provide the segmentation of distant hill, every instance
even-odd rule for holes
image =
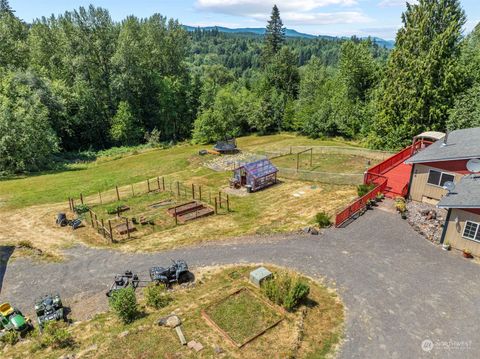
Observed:
[[[261,36],[265,34],[265,28],[230,28],[218,26],[209,26],[205,27],[200,27],[200,29],[205,30],[212,30],[217,29],[221,32],[235,34],[249,34]],[[286,29],[286,37],[311,39],[320,38],[324,39],[331,40],[345,39],[347,37],[339,37],[324,35],[317,35],[319,36],[299,32],[293,29]],[[389,49],[393,49],[395,42],[392,40],[385,40],[381,38],[375,37],[371,37],[376,43]],[[193,31],[198,28],[196,27],[185,25],[184,24],[184,28],[188,31]]]

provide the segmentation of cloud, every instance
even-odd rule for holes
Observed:
[[[416,0],[382,0],[379,4],[380,7],[398,7],[402,6],[403,7],[405,6],[407,2],[411,4],[415,4],[419,2]]]
[[[197,0],[196,6],[201,10],[235,16],[247,17],[258,21],[263,22],[269,18],[273,5],[276,4],[280,9],[282,18],[287,25],[323,25],[340,24],[367,23],[372,20],[358,10],[352,11],[324,12],[319,11],[320,8],[334,5],[344,7],[350,7],[358,4],[358,0],[262,0]]]

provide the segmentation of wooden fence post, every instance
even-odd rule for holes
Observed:
[[[80,194],[80,199],[82,206],[84,203],[83,195],[81,192]]]
[[[162,190],[161,189],[160,184],[160,180],[158,176],[157,175],[157,179],[158,191]]]
[[[227,193],[226,198],[227,212],[230,212],[230,205],[229,200],[229,196]]]
[[[219,200],[219,208],[222,208],[222,194],[220,190],[219,192],[219,198],[218,196]]]
[[[133,183],[131,184],[132,196],[133,198],[135,195]]]
[[[111,243],[115,242],[114,241],[112,228],[111,221],[110,219],[108,220],[110,235]]]
[[[177,194],[180,198],[180,184],[177,180]]]
[[[201,202],[202,200],[202,188],[200,184],[199,186],[199,198]]]
[[[129,222],[128,218],[126,218],[126,222],[127,234],[128,239],[130,239],[130,233],[129,226]]]
[[[218,212],[217,201],[217,197],[215,197],[215,214],[219,213]]]
[[[195,199],[195,187],[193,183],[192,182],[191,188],[192,186],[192,199]]]
[[[75,203],[73,197],[72,199],[72,211],[76,210],[75,209]]]
[[[90,209],[89,211],[91,222],[92,228],[94,228],[94,225],[92,212]]]
[[[101,192],[100,191],[98,192],[99,196],[100,204],[102,205],[103,204],[102,199]]]
[[[115,188],[116,187],[117,200],[120,201],[120,198],[118,186],[116,184]]]
[[[313,164],[313,148],[311,148],[310,151],[310,167],[312,170]]]
[[[104,223],[104,219],[102,217],[101,221],[103,236],[105,239],[106,237],[106,235]]]
[[[98,231],[98,218],[95,212],[94,216],[95,220],[95,224]]]
[[[151,190],[150,189],[150,183],[148,178],[147,181],[147,186],[148,194]]]
[[[211,204],[212,203],[211,198],[211,191],[209,188],[209,204]]]
[[[70,196],[68,199],[69,205],[69,209],[72,210],[71,200]]]
[[[165,190],[165,184],[164,177],[162,177],[162,186],[164,192]]]

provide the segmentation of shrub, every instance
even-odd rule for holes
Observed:
[[[31,241],[27,240],[22,240],[18,242],[18,246],[24,248],[33,249],[34,247]]]
[[[20,337],[18,332],[12,331],[8,331],[0,338],[1,342],[5,344],[14,345],[18,342]]]
[[[50,347],[53,349],[58,349],[70,347],[74,345],[74,341],[72,336],[67,328],[67,324],[63,322],[47,322],[44,326],[42,335],[39,338],[40,342],[40,346],[44,348]]]
[[[326,212],[323,211],[316,214],[315,219],[316,223],[322,228],[323,228],[327,227],[331,225],[330,217],[329,216]]]
[[[138,311],[136,298],[135,293],[133,288],[127,287],[128,288],[123,288],[114,292],[113,293],[110,299],[109,304],[111,308],[121,320],[125,323],[130,323],[134,321],[137,315]]]
[[[80,215],[81,214],[87,213],[89,210],[90,209],[88,205],[82,204],[78,204],[80,205],[76,205],[74,209],[75,212]]]
[[[275,274],[272,279],[267,280],[262,283],[262,291],[267,298],[273,302],[283,307],[288,311],[293,311],[300,303],[303,300],[308,296],[310,289],[309,285],[296,276],[293,276],[287,273],[281,273],[279,274]]]
[[[403,213],[405,213],[407,210],[406,203],[403,201],[397,201],[395,204],[395,208],[396,208],[398,212]]]
[[[367,184],[362,184],[357,186],[357,191],[358,197],[362,197],[371,191],[375,188],[375,185],[373,184],[365,185]]]
[[[146,304],[150,307],[157,309],[165,308],[172,300],[171,296],[167,294],[165,286],[152,284],[144,289],[144,292],[146,300]]]

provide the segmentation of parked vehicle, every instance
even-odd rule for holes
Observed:
[[[190,274],[187,263],[183,260],[172,260],[173,264],[168,268],[160,267],[154,267],[150,268],[150,277],[152,281],[163,284],[167,286],[174,282],[181,283],[188,282],[190,278]]]
[[[62,302],[60,296],[57,294],[53,295],[49,294],[44,296],[37,299],[35,303],[35,311],[37,316],[37,320],[40,328],[42,328],[46,322],[64,320],[64,310]]]
[[[8,303],[4,303],[0,305],[0,329],[2,332],[11,331],[15,331],[23,334],[33,327],[32,326],[29,319],[22,314],[21,311],[15,308]]]
[[[107,297],[111,297],[115,291],[131,286],[134,290],[138,287],[139,281],[139,277],[131,271],[125,271],[125,273],[121,275],[116,275],[114,281],[114,282],[109,290],[106,294]]]

